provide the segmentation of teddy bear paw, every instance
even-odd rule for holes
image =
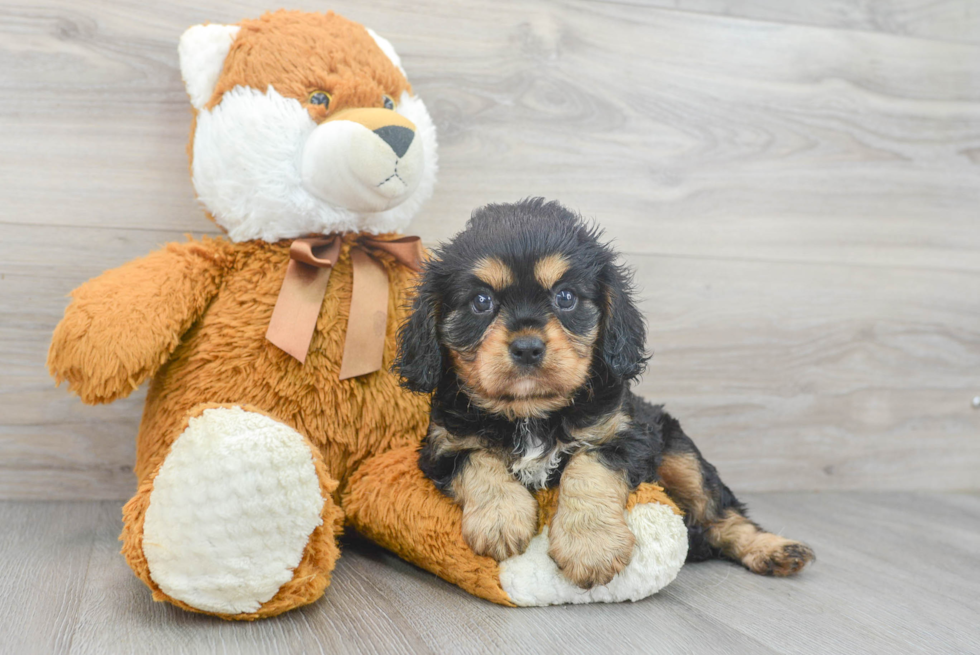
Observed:
[[[688,549],[687,530],[681,517],[665,504],[645,503],[634,507],[626,513],[626,527],[636,540],[625,539],[621,549],[612,549],[623,563],[606,568],[603,576],[596,575],[596,566],[577,569],[567,563],[563,572],[553,557],[555,543],[567,539],[567,535],[556,535],[547,525],[531,542],[525,552],[500,563],[500,582],[510,601],[519,606],[533,606],[574,603],[635,601],[646,597],[661,589],[672,581],[684,563]],[[626,554],[626,542],[630,545],[631,557]]]
[[[297,431],[267,416],[236,407],[207,408],[201,415],[190,419],[188,426],[175,442],[156,476],[144,522],[142,545],[152,579],[166,594],[199,610],[230,615],[256,611],[292,578],[314,529],[321,524],[324,503],[309,444]]]

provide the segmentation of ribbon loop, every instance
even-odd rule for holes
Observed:
[[[340,252],[342,240],[339,236],[322,238],[315,238],[295,239],[290,246],[290,256],[291,260],[317,267],[332,267],[336,262]]]
[[[342,380],[381,370],[387,325],[388,283],[387,271],[373,254],[378,251],[388,253],[401,264],[417,272],[421,267],[423,249],[419,237],[410,236],[389,241],[364,237],[356,240],[350,250],[353,279],[353,286],[340,376]],[[326,291],[331,271],[339,256],[343,239],[338,235],[295,239],[290,246],[290,261],[266,334],[268,340],[303,364],[306,358]]]
[[[423,258],[423,249],[420,238],[416,236],[408,236],[389,241],[379,240],[365,237],[358,242],[370,249],[380,250],[391,255],[403,265],[416,272],[420,271]]]

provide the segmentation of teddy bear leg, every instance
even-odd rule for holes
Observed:
[[[644,484],[630,495],[625,514],[626,523],[636,538],[630,563],[607,584],[586,589],[579,588],[564,576],[549,555],[549,526],[557,505],[557,490],[539,491],[539,531],[524,552],[499,562],[489,557],[475,555],[462,538],[462,511],[452,500],[440,493],[418,468],[416,448],[404,447],[370,458],[354,473],[342,500],[347,518],[358,531],[401,557],[478,596],[500,604],[515,606],[531,606],[573,603],[635,601],[655,593],[673,580],[686,559],[688,544],[687,530],[678,509],[657,485]]]
[[[252,619],[274,615],[320,598],[340,553],[335,539],[342,528],[343,514],[331,496],[337,485],[327,474],[320,455],[304,436],[266,414],[246,407],[202,405],[190,413],[181,432],[124,508],[123,552],[134,571],[154,592],[154,600],[167,600],[183,608],[231,619]]]

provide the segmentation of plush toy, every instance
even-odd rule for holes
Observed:
[[[428,398],[406,392],[389,369],[421,254],[417,239],[399,236],[433,190],[436,168],[436,137],[426,108],[413,92],[391,43],[341,16],[281,11],[235,25],[192,26],[179,40],[180,67],[195,114],[189,150],[194,188],[209,216],[228,236],[173,243],[78,287],[53,337],[48,363],[54,377],[91,404],[112,402],[151,380],[137,442],[138,491],[124,507],[123,555],[157,600],[230,619],[256,619],[315,601],[328,584],[339,553],[337,538],[346,522],[398,554],[479,596],[501,604],[522,605],[636,599],[653,593],[674,577],[686,554],[686,533],[675,506],[653,484],[642,487],[631,499],[630,524],[638,538],[632,564],[607,586],[584,591],[565,581],[547,555],[547,525],[555,498],[542,492],[541,533],[526,552],[501,563],[472,554],[461,538],[459,509],[428,482],[417,467],[417,447],[428,425]]]

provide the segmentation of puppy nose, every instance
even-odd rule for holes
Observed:
[[[374,133],[378,135],[384,142],[388,144],[399,158],[403,156],[409,148],[415,136],[415,132],[408,128],[396,125],[387,125],[374,130]]]
[[[510,351],[512,359],[517,363],[523,365],[531,365],[536,366],[540,364],[543,358],[545,351],[545,345],[541,338],[535,337],[520,337],[512,342],[510,346]]]

